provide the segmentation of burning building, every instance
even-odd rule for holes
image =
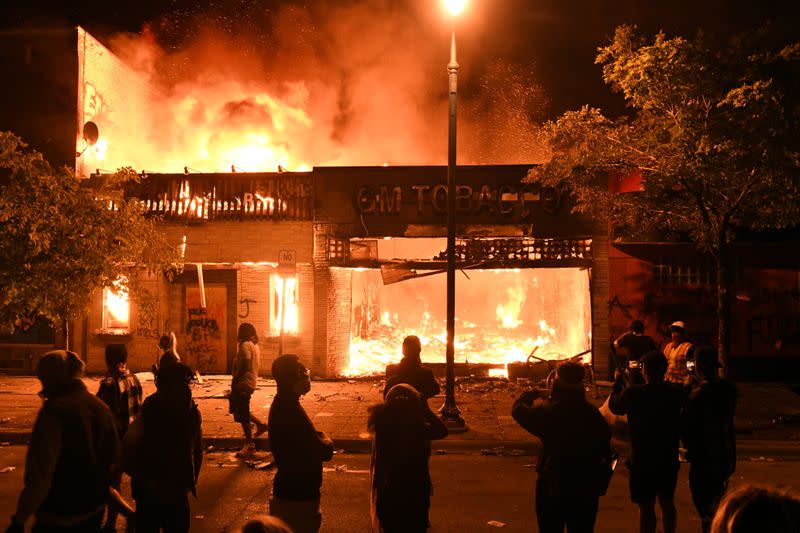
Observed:
[[[292,172],[241,172],[261,169],[288,145],[268,139],[273,132],[291,136],[294,127],[310,128],[311,120],[293,95],[291,106],[263,96],[224,105],[227,129],[241,123],[241,133],[194,138],[200,159],[224,145],[221,167],[232,172],[195,172],[188,158],[174,174],[175,162],[159,159],[153,129],[170,126],[143,121],[160,96],[150,84],[83,29],[3,33],[2,57],[19,75],[17,84],[4,84],[5,102],[39,102],[37,113],[18,105],[2,106],[2,127],[14,130],[55,163],[70,164],[85,178],[128,165],[144,170],[142,181],[127,193],[138,200],[172,242],[180,248],[187,268],[173,280],[155,276],[143,283],[154,298],[136,304],[114,286],[98,290],[84,320],[73,325],[75,349],[85,355],[90,372],[104,370],[103,349],[110,341],[127,343],[131,368],[145,371],[156,361],[158,337],[166,331],[176,331],[180,356],[203,373],[229,373],[236,346],[236,330],[243,321],[255,324],[261,340],[264,373],[279,352],[296,353],[316,375],[343,376],[375,373],[399,358],[402,337],[415,333],[423,341],[423,362],[445,362],[446,168],[441,166],[311,166],[297,160]],[[606,225],[571,212],[570,198],[556,191],[523,182],[531,165],[482,165],[457,168],[456,363],[478,365],[500,376],[509,362],[522,361],[535,349],[538,356],[558,358],[592,350],[587,358],[601,376],[611,369],[610,343],[635,318],[641,319],[658,342],[672,320],[684,319],[696,341],[711,341],[714,329],[711,269],[692,246],[659,242],[609,243]],[[793,253],[760,254],[744,248],[739,255],[733,357],[800,356],[800,310],[797,248],[784,243],[758,245]],[[39,325],[0,339],[0,367],[21,371],[33,369],[35,358],[56,343],[52,330]],[[235,119],[248,109],[271,109],[269,132],[260,132]],[[178,110],[191,115],[202,114],[196,100],[181,100]]]

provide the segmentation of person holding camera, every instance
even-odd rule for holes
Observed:
[[[519,425],[542,441],[537,469],[536,502],[537,521],[540,533],[563,533],[565,526],[569,532],[593,532],[600,496],[605,494],[613,471],[611,465],[610,429],[597,408],[587,401],[583,387],[584,367],[577,363],[563,363],[558,369],[549,399],[536,390],[527,391],[518,398],[512,407],[512,416]]]
[[[682,411],[685,403],[685,390],[683,386],[665,381],[664,377],[668,366],[666,356],[655,350],[643,355],[642,360],[646,384],[626,386],[622,377],[617,378],[609,400],[609,409],[617,416],[627,415],[631,441],[630,476],[630,493],[632,502],[638,504],[640,511],[640,533],[655,533],[657,524],[655,509],[656,498],[661,509],[664,533],[676,532],[677,514],[674,498],[679,468],[679,449]]]
[[[622,362],[623,373],[627,371],[629,380],[633,384],[640,384],[644,383],[644,379],[641,369],[641,365],[640,361],[642,356],[650,351],[657,350],[657,346],[654,340],[650,336],[645,334],[644,323],[640,320],[635,320],[631,322],[630,329],[614,341],[613,345],[616,350],[621,350],[625,356]]]

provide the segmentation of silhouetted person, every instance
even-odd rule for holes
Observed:
[[[644,334],[644,324],[639,320],[635,320],[631,322],[630,329],[614,341],[614,348],[622,351],[624,357],[621,362],[624,368],[628,368],[628,373],[632,383],[637,384],[644,383],[643,375],[640,368],[630,366],[631,361],[639,363],[643,355],[658,348],[654,340],[649,336]]]
[[[598,409],[586,400],[583,386],[584,370],[581,364],[565,362],[559,368],[550,399],[543,397],[535,390],[525,392],[515,401],[511,414],[517,423],[542,441],[537,470],[536,502],[537,522],[541,533],[563,533],[565,526],[569,533],[593,531],[597,513],[599,497],[605,493],[612,473],[611,466],[610,429]]]
[[[110,344],[105,347],[105,357],[107,369],[106,377],[101,381],[97,395],[111,410],[117,425],[118,433],[121,439],[127,431],[133,418],[139,414],[142,402],[142,387],[137,377],[127,369],[127,347],[123,344]]]
[[[432,485],[429,469],[430,441],[447,437],[448,431],[442,421],[431,412],[424,400],[412,386],[403,383],[394,386],[387,392],[385,402],[371,407],[368,422],[368,429],[373,435],[373,444],[371,464],[371,510],[374,533],[414,533],[427,531]]]
[[[36,516],[33,532],[100,532],[119,453],[119,443],[112,413],[102,401],[88,391],[80,378],[84,364],[74,352],[55,350],[42,355],[37,365],[37,376],[42,385],[41,395],[45,400],[34,425],[26,457],[24,484],[9,532],[23,532],[26,520],[32,515]]]
[[[123,344],[108,344],[105,349],[105,357],[107,369],[106,377],[101,381],[97,395],[109,408],[114,416],[118,433],[120,440],[126,434],[133,418],[139,414],[142,402],[142,387],[137,377],[127,369],[127,347]],[[113,507],[109,507],[103,531],[116,531],[117,512]],[[114,481],[114,488],[120,492],[122,471],[118,471],[119,478]]]
[[[159,367],[165,363],[170,363],[181,362],[180,356],[178,355],[177,348],[177,339],[174,332],[169,332],[171,333],[162,335],[159,340],[159,347],[161,351],[159,358]]]
[[[680,321],[675,321],[670,325],[671,341],[665,345],[663,352],[668,362],[665,380],[670,382],[687,385],[689,374],[687,366],[687,360],[691,358],[693,347],[688,340],[684,322]]]
[[[155,533],[162,529],[166,533],[186,533],[189,529],[190,517],[188,494],[196,495],[196,485],[202,463],[202,417],[192,395],[189,384],[192,376],[191,370],[182,363],[175,363],[161,368],[156,379],[157,391],[144,401],[141,415],[134,423],[124,441],[126,471],[130,474],[133,497],[136,501],[136,532]]]
[[[252,413],[250,409],[250,402],[252,394],[256,391],[259,371],[260,353],[256,331],[253,325],[245,322],[240,325],[237,334],[238,349],[233,362],[231,389],[229,400],[229,411],[242,426],[245,438],[245,443],[242,449],[237,453],[237,457],[246,457],[252,455],[256,450],[254,439],[267,431],[267,425]],[[253,434],[252,427],[254,423],[257,431]]]
[[[800,497],[785,490],[771,487],[744,486],[727,494],[721,503],[714,517],[711,529],[711,533],[784,533],[800,531]]]
[[[736,445],[734,423],[734,417],[738,396],[737,388],[727,380],[719,378],[718,371],[720,366],[715,351],[709,347],[698,348],[695,354],[696,368],[699,384],[691,393],[684,415],[684,431],[683,438],[687,451],[687,458],[690,463],[689,482],[693,501],[700,516],[704,533],[709,530],[717,505],[727,489],[728,481],[736,466]]]
[[[675,533],[677,517],[674,501],[674,494],[677,482],[679,463],[678,453],[680,437],[682,411],[685,401],[685,391],[683,386],[663,381],[667,367],[667,359],[659,351],[652,351],[642,356],[643,370],[646,383],[625,388],[622,379],[618,377],[609,400],[609,408],[615,415],[627,415],[631,442],[630,475],[630,492],[632,501],[638,505],[640,510],[640,532],[645,533],[654,533],[656,529],[655,501],[657,497],[661,509],[664,533]]]
[[[277,466],[277,471],[273,481],[273,496],[270,501],[269,514],[283,520],[297,533],[317,533],[321,524],[320,492],[322,483],[322,462],[331,460],[333,453],[333,441],[323,433],[318,432],[300,404],[300,397],[311,390],[310,373],[295,355],[287,354],[277,358],[272,364],[272,375],[277,385],[277,393],[270,408],[268,425],[271,449]]]
[[[385,374],[386,380],[384,395],[394,386],[401,383],[410,384],[426,401],[440,393],[440,387],[431,370],[424,367],[421,362],[421,342],[417,336],[408,336],[404,339],[402,347],[403,357],[398,364],[391,364],[387,366]]]

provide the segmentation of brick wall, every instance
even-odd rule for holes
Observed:
[[[280,344],[279,332],[270,326],[270,299],[274,289],[272,285],[272,275],[279,272],[276,268],[266,265],[238,265],[238,291],[239,311],[237,315],[237,326],[243,322],[250,322],[255,326],[259,336],[261,353],[260,374],[264,376],[270,376],[272,362],[278,357]],[[314,365],[314,347],[313,343],[314,321],[314,290],[313,269],[310,264],[297,264],[299,330],[297,334],[284,334],[283,353],[291,353],[297,355],[303,363],[317,374],[320,369]],[[249,300],[246,304],[242,300]]]
[[[75,133],[80,150],[83,146],[81,131],[84,123],[91,120],[98,125],[101,139],[108,142],[104,158],[99,158],[92,149],[87,150],[82,157],[78,158],[76,164],[79,175],[85,176],[99,168],[113,171],[122,166],[132,166],[140,170],[142,162],[137,162],[137,158],[149,152],[153,128],[151,113],[156,109],[158,94],[145,78],[131,69],[109,50],[82,28],[78,28],[78,98],[77,102],[78,116]]]
[[[103,299],[102,290],[95,290],[85,320],[75,322],[74,333],[74,346],[86,360],[87,372],[101,374],[106,371],[104,355],[105,345],[113,343],[125,343],[128,350],[128,367],[135,371],[149,370],[160,354],[158,347],[158,340],[170,315],[170,287],[164,277],[148,277],[142,281],[142,286],[158,299],[152,313],[145,313],[132,303],[130,307],[130,334],[123,336],[97,334],[103,325]]]
[[[295,250],[297,263],[312,263],[312,223],[295,221],[220,221],[211,223],[193,223],[189,225],[164,223],[158,224],[171,243],[180,244],[183,236],[187,237],[185,259],[187,263],[197,262],[214,263],[278,262],[280,250]]]
[[[324,224],[316,224],[314,232],[314,290],[315,294],[314,317],[315,324],[314,339],[314,368],[317,373],[330,376],[339,375],[349,362],[349,347],[352,291],[352,274],[350,270],[332,267],[327,260],[326,248],[327,244],[327,236],[332,230],[331,226]]]

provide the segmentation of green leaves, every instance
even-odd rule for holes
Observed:
[[[54,169],[36,152],[28,149],[23,141],[10,132],[0,132],[0,175],[8,178],[0,180],[0,266],[0,325],[11,326],[18,317],[37,313],[55,322],[76,318],[84,313],[93,290],[110,284],[124,275],[132,296],[140,292],[137,287],[140,271],[158,272],[181,262],[177,251],[167,243],[152,221],[145,219],[137,202],[124,200],[123,189],[126,181],[139,178],[131,169],[124,169],[110,178],[97,190],[90,188],[68,168]]]
[[[798,194],[798,145],[800,118],[797,95],[800,76],[800,45],[792,44],[775,51],[737,42],[726,49],[714,49],[700,35],[691,40],[659,33],[650,41],[637,34],[635,26],[618,27],[611,43],[599,49],[597,63],[602,64],[604,81],[623,94],[631,110],[629,115],[613,121],[596,109],[586,108],[568,113],[543,128],[553,156],[549,163],[531,172],[531,179],[553,184],[564,180],[578,200],[577,208],[614,221],[618,234],[634,228],[643,231],[653,228],[686,234],[712,252],[725,247],[744,230],[783,227],[800,222],[800,198]],[[643,171],[642,190],[634,195],[610,193],[604,176],[617,176],[637,170]]]

